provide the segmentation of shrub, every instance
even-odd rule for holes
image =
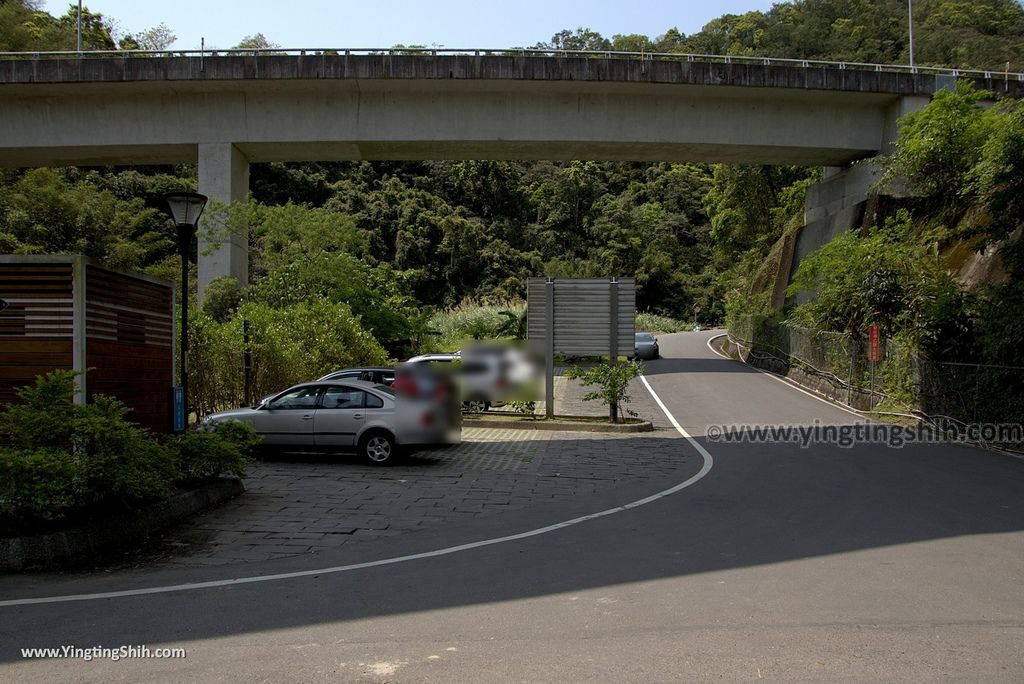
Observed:
[[[910,219],[902,209],[895,218],[887,220],[883,226],[871,228],[865,235],[854,232],[844,233],[804,259],[797,269],[787,293],[816,292],[816,297],[799,305],[791,311],[791,320],[807,327],[850,333],[856,339],[863,338],[870,323],[878,323],[887,338],[902,333],[911,337],[918,348],[940,355],[952,355],[956,347],[963,344],[968,334],[965,305],[961,290],[924,246],[916,244],[910,236]]]
[[[36,378],[35,384],[21,388],[18,393],[19,402],[8,406],[0,415],[0,435],[4,443],[17,449],[30,450],[41,448],[70,449],[74,446],[72,442],[72,420],[76,413],[73,398],[75,390],[75,372],[59,370]]]
[[[529,415],[533,416],[535,413],[536,405],[536,401],[532,400],[512,400],[507,403],[507,406],[515,412],[522,415]]]
[[[634,412],[623,406],[631,401],[628,391],[630,381],[643,373],[643,364],[635,359],[622,363],[604,361],[586,369],[576,366],[571,367],[565,376],[570,379],[577,379],[585,386],[596,385],[600,388],[583,396],[584,401],[596,400],[609,406],[612,422],[618,422],[620,405],[624,408],[629,415],[636,416]]]
[[[175,454],[179,473],[187,480],[203,480],[215,478],[225,474],[243,477],[246,466],[250,463],[251,450],[261,441],[251,427],[237,421],[228,421],[214,424],[208,429],[188,432],[173,439],[169,445]]]
[[[177,481],[212,478],[226,472],[242,476],[250,448],[257,440],[249,427],[239,424],[226,424],[209,433],[190,433],[161,444],[148,431],[126,420],[129,409],[115,399],[97,394],[89,404],[74,404],[75,372],[59,370],[37,378],[35,384],[19,390],[19,402],[7,405],[0,415],[0,439],[7,447],[0,449],[0,515],[8,524],[34,520],[57,520],[79,510],[127,507],[166,496]]]
[[[58,449],[0,449],[0,518],[16,521],[26,519],[52,520],[61,516],[65,511],[80,507],[85,503],[86,479],[84,461]]]
[[[177,476],[172,455],[166,447],[155,440],[148,431],[127,421],[125,417],[129,410],[117,400],[97,395],[91,404],[76,406],[71,428],[76,453],[84,457],[86,468],[86,485],[94,503],[116,503],[127,504],[160,498],[167,495]]]
[[[37,378],[35,384],[21,389],[18,394],[20,402],[8,405],[0,417],[0,437],[20,454],[38,454],[41,449],[52,454],[66,452],[81,460],[86,490],[94,501],[118,500],[124,502],[154,498],[165,494],[175,475],[169,453],[142,428],[127,421],[128,408],[113,398],[97,395],[91,404],[74,404],[75,372],[58,370]]]

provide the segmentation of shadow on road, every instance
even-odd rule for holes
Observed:
[[[57,604],[0,608],[1,660],[18,659],[17,647],[47,644],[162,644],[480,604],[490,604],[589,589],[972,535],[1020,532],[1024,527],[1024,462],[960,445],[911,445],[900,448],[861,442],[845,448],[826,442],[805,447],[747,436],[745,443],[698,441],[714,455],[715,465],[709,475],[692,487],[649,504],[539,536],[453,554],[342,573],[174,593]],[[196,573],[193,580],[284,572],[380,559],[525,531],[635,500],[687,478],[701,461],[683,439],[673,439],[670,448],[686,452],[695,467],[678,473],[552,504],[539,504],[501,515],[432,528],[400,539],[365,543],[356,551]],[[188,577],[150,573],[47,584],[47,579],[0,577],[0,597],[109,590],[183,581]],[[667,359],[648,365],[648,373],[755,373],[738,364],[711,359]],[[415,468],[438,467],[426,462]]]

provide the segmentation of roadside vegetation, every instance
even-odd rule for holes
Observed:
[[[768,298],[778,274],[782,242],[801,227],[805,190],[823,176],[820,168],[622,162],[466,161],[286,163],[252,164],[249,202],[206,209],[229,227],[248,226],[251,258],[248,286],[227,279],[213,284],[192,317],[192,404],[202,413],[241,401],[242,323],[248,320],[255,363],[254,397],[344,366],[372,365],[426,351],[453,351],[474,340],[524,338],[527,277],[636,276],[639,331],[668,332],[756,317],[863,338],[866,324],[880,323],[887,338],[934,360],[1020,365],[1024,293],[1021,288],[1022,114],[1019,105],[979,106],[980,95],[960,87],[902,122],[899,147],[885,163],[887,176],[906,180],[913,197],[880,208],[876,226],[844,236],[801,265],[790,292],[817,291],[817,300],[771,313]],[[81,252],[116,268],[137,269],[174,282],[180,270],[171,229],[159,206],[163,193],[197,187],[194,165],[167,167],[0,170],[0,251],[12,253]],[[905,2],[798,0],[777,3],[769,11],[722,15],[691,36],[668,27],[661,36],[602,35],[585,28],[563,31],[535,46],[543,49],[628,50],[907,63]],[[923,0],[914,3],[917,64],[1024,71],[1024,10],[1017,0]],[[74,44],[74,8],[56,18],[28,0],[0,0],[0,50],[71,49]],[[167,26],[124,33],[109,16],[85,13],[85,47],[160,50],[175,40]],[[956,276],[966,260],[997,251],[1002,265],[972,281]],[[240,40],[242,47],[276,47],[260,33]]]
[[[17,535],[50,529],[73,522],[81,523],[101,514],[111,515],[166,498],[179,487],[187,487],[226,475],[242,476],[251,450],[258,440],[248,427],[235,422],[204,432],[191,432],[162,441],[131,422],[128,409],[114,398],[98,396],[88,404],[74,404],[75,373],[55,370],[19,392],[19,401],[5,406],[0,413],[0,526],[0,536]]]
[[[608,406],[610,419],[612,423],[620,422],[622,412],[634,418],[637,414],[628,407],[631,400],[629,392],[630,382],[643,373],[643,363],[635,359],[624,361],[603,360],[586,367],[574,365],[565,373],[568,379],[577,380],[583,387],[597,387],[583,395],[583,401],[595,401]]]

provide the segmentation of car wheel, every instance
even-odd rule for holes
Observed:
[[[381,431],[375,431],[364,436],[360,442],[360,453],[370,464],[381,466],[393,464],[397,460],[398,448],[393,437],[388,433]]]
[[[487,411],[489,407],[489,403],[482,400],[472,400],[464,403],[463,406],[465,411],[470,412],[478,413]]]

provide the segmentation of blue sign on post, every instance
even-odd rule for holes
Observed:
[[[172,423],[172,432],[183,432],[185,428],[184,397],[183,387],[178,386],[172,388],[171,393]]]

